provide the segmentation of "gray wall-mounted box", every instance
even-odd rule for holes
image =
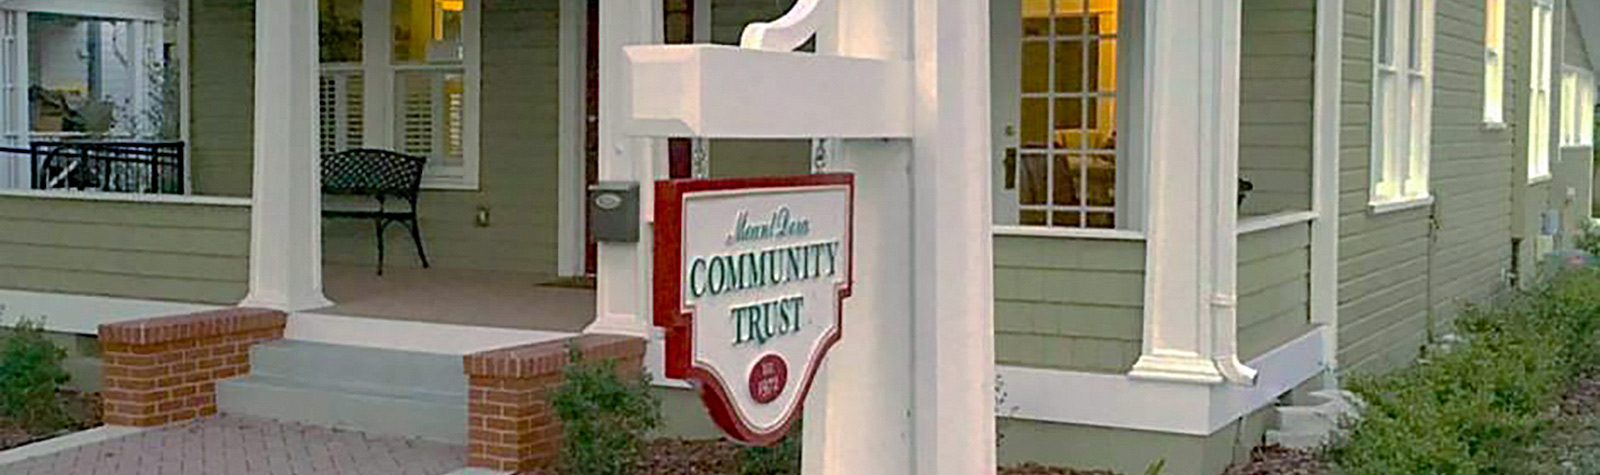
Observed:
[[[640,238],[639,231],[641,219],[639,201],[639,184],[635,182],[599,182],[589,187],[588,205],[590,221],[589,226],[595,240],[599,242],[638,242]]]

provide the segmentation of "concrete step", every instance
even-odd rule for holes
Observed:
[[[299,380],[322,385],[368,386],[379,391],[390,388],[402,388],[433,393],[454,394],[466,392],[467,380],[463,370],[461,356],[289,340],[278,340],[253,347],[251,353],[252,374]]]
[[[448,443],[465,444],[467,423],[467,384],[459,356],[281,340],[252,347],[252,374],[218,383],[217,391],[219,411],[395,436],[420,438]]]

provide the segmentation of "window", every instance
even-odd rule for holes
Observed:
[[[360,146],[384,147],[429,158],[423,179],[426,187],[469,188],[477,186],[476,127],[476,87],[479,71],[477,54],[474,50],[476,30],[469,18],[475,18],[480,0],[389,0],[387,15],[376,15],[359,0],[320,0],[322,77],[321,82],[321,145],[324,153]],[[363,34],[366,28],[387,32],[379,35]]]
[[[161,22],[93,17],[47,13],[28,13],[27,18],[27,59],[28,121],[31,138],[39,140],[57,140],[86,137],[104,139],[177,140],[180,136],[178,70],[171,57],[176,43],[176,38],[167,38]]]
[[[1102,0],[1027,0],[1023,2],[1021,58],[1020,149],[1018,166],[1014,167],[1018,225],[1090,228],[1111,228],[1115,227],[1117,170],[1117,84],[1118,2]]]
[[[1530,74],[1528,176],[1530,181],[1550,176],[1551,130],[1551,99],[1553,15],[1553,5],[1551,0],[1536,0],[1531,20],[1532,36]]]
[[[1484,80],[1484,123],[1503,124],[1504,106],[1503,99],[1504,93],[1505,55],[1505,0],[1486,0],[1485,39],[1484,59],[1485,63]]]
[[[1370,202],[1380,204],[1428,199],[1431,111],[1432,59],[1433,51],[1432,32],[1433,0],[1375,0],[1375,55],[1372,133],[1373,138]]]
[[[1595,86],[1593,74],[1583,69],[1568,67],[1563,72],[1562,83],[1561,135],[1563,147],[1585,147],[1593,145],[1595,95]]]

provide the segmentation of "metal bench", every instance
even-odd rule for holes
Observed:
[[[421,179],[426,161],[425,157],[419,157],[381,149],[351,149],[322,157],[321,166],[322,194],[329,196],[364,196],[376,201],[377,209],[325,209],[322,216],[330,218],[361,218],[374,220],[378,255],[378,275],[382,275],[384,260],[384,232],[391,223],[399,223],[408,227],[423,267],[428,269],[429,263],[424,250],[417,218],[417,205]],[[409,209],[396,211],[387,209],[386,202],[391,198],[401,198],[409,204]]]

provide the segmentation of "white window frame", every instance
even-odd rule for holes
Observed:
[[[1554,24],[1554,4],[1552,0],[1534,0],[1530,19],[1531,31],[1529,98],[1529,141],[1527,175],[1529,183],[1547,180],[1551,177],[1552,135],[1551,122]]]
[[[1484,123],[1494,127],[1504,127],[1505,46],[1505,36],[1506,0],[1485,0],[1486,13],[1485,17],[1484,64]]]
[[[1434,35],[1434,0],[1373,0],[1375,16],[1373,27],[1372,147],[1370,163],[1369,204],[1375,210],[1404,209],[1403,204],[1430,201],[1429,181],[1431,146],[1431,117]],[[1381,30],[1386,24],[1391,27],[1387,35]]]
[[[1592,147],[1594,142],[1595,79],[1591,72],[1582,68],[1568,65],[1563,67],[1562,84],[1561,134],[1562,140],[1561,144],[1563,148],[1577,147]]]
[[[480,183],[481,155],[480,148],[481,82],[481,32],[482,0],[466,0],[462,18],[464,56],[461,65],[397,65],[393,63],[393,43],[390,35],[392,0],[363,0],[362,17],[362,57],[360,63],[324,63],[321,68],[325,72],[360,70],[364,79],[362,146],[398,150],[397,120],[400,109],[395,93],[397,73],[416,71],[462,70],[464,74],[464,113],[462,128],[462,165],[458,167],[444,167],[431,158],[422,178],[422,188],[438,190],[478,190]]]

